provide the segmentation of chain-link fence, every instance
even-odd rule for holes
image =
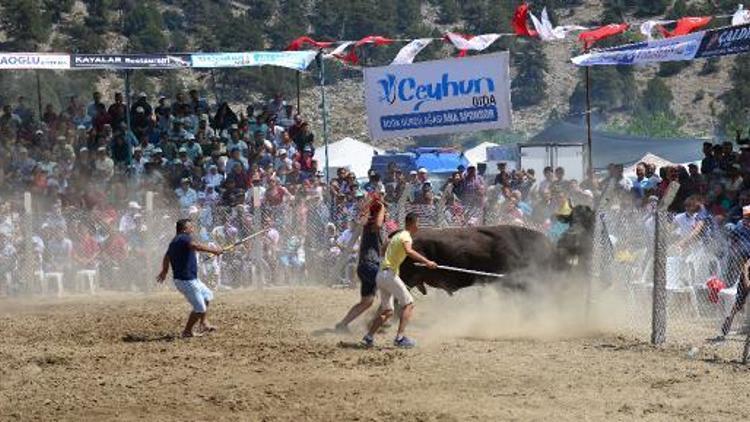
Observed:
[[[28,197],[17,209],[0,209],[0,294],[91,294],[100,289],[116,291],[146,291],[161,288],[152,281],[158,272],[165,247],[174,235],[174,222],[181,217],[191,217],[197,224],[197,237],[203,242],[218,246],[230,245],[253,234],[262,233],[219,257],[200,256],[200,276],[212,286],[227,289],[281,285],[312,284],[353,287],[359,225],[360,204],[328,202],[320,198],[294,200],[277,206],[245,204],[229,207],[204,205],[183,209],[154,208],[147,195],[141,203],[132,203],[124,209],[88,209],[51,207],[51,211],[40,211]],[[643,209],[607,209],[597,214],[592,258],[590,299],[592,304],[614,298],[624,317],[615,328],[658,342],[694,344],[716,336],[737,340],[737,332],[745,332],[745,315],[742,309],[745,261],[750,255],[750,225],[743,222],[719,226],[710,218],[701,219],[700,213],[675,215]],[[487,206],[465,206],[440,200],[433,204],[409,204],[403,197],[389,206],[389,219],[400,222],[407,212],[418,212],[422,227],[455,227],[506,224],[522,225],[548,234],[554,240],[559,233],[554,222],[513,212],[494,201]]]

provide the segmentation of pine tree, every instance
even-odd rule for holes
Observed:
[[[674,114],[672,110],[671,104],[673,100],[673,95],[670,88],[666,85],[662,79],[658,77],[654,77],[648,81],[646,88],[641,92],[640,107],[644,112],[653,114],[662,113],[666,115],[673,116]]]
[[[5,0],[2,4],[2,10],[0,14],[0,23],[5,31],[10,41],[12,47],[19,50],[34,50],[37,44],[46,41],[49,36],[51,28],[51,24],[47,16],[42,9],[42,4],[40,0]]]
[[[732,83],[732,87],[726,94],[722,96],[725,107],[719,116],[721,129],[725,135],[733,136],[738,129],[745,133],[750,125],[750,120],[748,114],[750,111],[750,55],[738,55],[735,60],[730,76]]]
[[[513,56],[514,64],[518,71],[518,73],[511,83],[513,107],[521,108],[535,105],[540,103],[546,96],[547,84],[545,80],[545,74],[548,70],[548,65],[546,56],[540,43],[533,40],[520,47],[515,51]]]

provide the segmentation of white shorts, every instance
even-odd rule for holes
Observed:
[[[398,301],[401,306],[405,306],[414,302],[414,300],[403,281],[390,269],[379,270],[376,279],[377,286],[381,297],[380,311],[390,310],[394,310],[394,298]]]

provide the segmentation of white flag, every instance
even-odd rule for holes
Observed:
[[[649,41],[653,41],[653,30],[656,26],[669,24],[676,22],[673,20],[650,20],[652,21],[647,21],[641,24],[640,28],[640,32],[645,36],[646,36]]]
[[[541,39],[547,41],[563,40],[569,32],[589,29],[585,27],[576,25],[570,25],[553,27],[550,21],[546,8],[544,8],[541,15],[541,21],[532,14],[529,14],[532,20],[532,22]]]
[[[476,36],[468,40],[459,34],[448,32],[446,35],[450,42],[459,50],[470,50],[481,51],[487,48],[501,36],[500,34],[485,34]]]
[[[346,41],[341,44],[329,53],[324,55],[324,58],[330,59],[331,58],[338,58],[342,56],[344,52],[350,45],[354,44],[354,41]]]
[[[412,63],[415,57],[425,48],[432,42],[433,38],[422,38],[413,40],[402,48],[392,62],[393,65],[408,64]]]
[[[554,32],[551,24],[548,18],[546,8],[544,8],[542,14],[542,18],[541,22],[533,13],[528,13],[536,30],[540,38],[544,41],[553,41],[557,39]]]
[[[732,23],[731,21],[732,26],[744,25],[745,24],[750,23],[750,10],[744,9],[743,4],[739,4],[737,10],[732,17]]]

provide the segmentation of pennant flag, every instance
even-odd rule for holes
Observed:
[[[378,46],[387,45],[391,44],[395,41],[392,39],[386,38],[382,36],[376,35],[370,35],[361,39],[355,43],[355,47],[359,47],[366,44],[374,44]]]
[[[340,58],[344,57],[344,51],[350,46],[355,43],[352,41],[347,41],[342,43],[329,53],[324,55],[325,58]]]
[[[658,27],[666,39],[667,38],[686,35],[692,32],[707,26],[711,21],[713,17],[686,17],[678,20],[675,28],[673,31],[669,31],[662,27]]]
[[[511,24],[514,31],[516,35],[521,36],[529,37],[533,37],[537,36],[537,32],[534,30],[528,28],[527,20],[529,11],[528,10],[528,5],[524,2],[519,5],[514,14]]]
[[[467,51],[470,50],[481,51],[487,48],[499,38],[501,34],[485,34],[477,36],[467,35],[449,32],[447,32],[445,38],[453,44],[459,51],[459,57],[465,56]]]
[[[744,5],[740,4],[737,10],[732,17],[732,23],[731,21],[732,26],[744,25],[750,23],[750,10],[744,9]]]
[[[416,39],[412,41],[402,48],[392,62],[393,65],[408,64],[412,63],[416,56],[434,40],[431,38],[422,38],[420,39]]]
[[[670,24],[676,22],[673,20],[651,20],[645,22],[640,25],[640,32],[646,37],[648,41],[654,40],[653,33],[654,28],[661,26]]]
[[[314,40],[306,36],[302,36],[292,41],[287,47],[286,50],[289,51],[296,51],[301,50],[303,46],[307,45],[311,45],[320,48],[327,48],[331,46],[334,42],[319,42]]]
[[[591,48],[596,42],[606,38],[620,34],[626,31],[629,26],[626,22],[621,24],[613,24],[607,25],[585,32],[579,33],[579,39],[584,42],[584,48],[587,50]]]
[[[587,30],[588,28],[576,25],[570,25],[553,27],[550,21],[546,8],[544,8],[541,15],[541,20],[531,13],[529,15],[540,39],[547,41],[563,40],[569,32],[581,30]]]

